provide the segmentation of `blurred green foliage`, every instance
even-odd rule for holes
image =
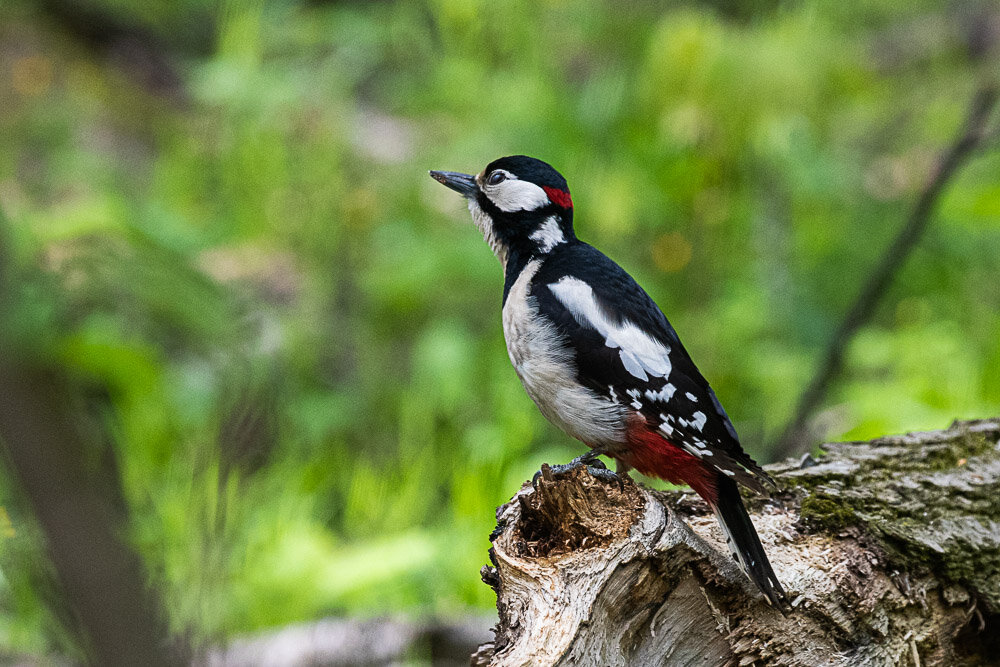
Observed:
[[[114,410],[108,417],[133,523],[130,536],[165,594],[173,626],[200,640],[331,614],[456,614],[493,605],[493,593],[478,580],[495,511],[543,461],[565,461],[581,450],[539,416],[509,366],[499,324],[501,271],[455,195],[426,177],[430,168],[475,172],[500,154],[527,153],[548,160],[565,174],[575,195],[577,232],[631,270],[668,314],[758,459],[786,418],[823,344],[899,225],[960,121],[977,82],[997,72],[997,54],[975,43],[975,26],[996,7],[917,2],[698,3],[439,0],[362,3],[239,0],[150,3],[92,0],[85,6],[136,30],[160,58],[79,38],[67,21],[54,20],[43,5],[13,0],[0,7],[0,200],[18,276],[6,354],[41,355],[108,388]],[[831,439],[944,426],[954,418],[995,415],[1000,401],[1000,154],[979,157],[954,180],[923,243],[850,353],[849,368],[820,417]],[[67,649],[37,584],[41,541],[11,479],[0,483],[0,648],[13,653]]]

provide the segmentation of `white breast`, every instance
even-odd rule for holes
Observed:
[[[528,294],[531,281],[543,261],[536,259],[528,262],[512,286],[503,309],[503,328],[510,359],[525,389],[547,419],[567,433],[592,447],[624,442],[625,409],[620,405],[579,384],[575,377],[576,370],[573,356],[553,324],[538,315],[536,300]]]

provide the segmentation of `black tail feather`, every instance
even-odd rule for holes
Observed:
[[[788,599],[768,559],[752,522],[745,508],[736,483],[721,473],[717,484],[718,496],[712,507],[723,528],[732,555],[747,575],[761,591],[770,604],[776,607],[784,613],[788,605]]]

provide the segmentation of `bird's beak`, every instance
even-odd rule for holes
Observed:
[[[478,189],[474,176],[461,173],[445,171],[432,171],[429,172],[430,176],[447,187],[458,192],[467,198],[474,196]]]

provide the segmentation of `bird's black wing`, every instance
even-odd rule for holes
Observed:
[[[532,280],[531,292],[541,315],[549,319],[564,338],[575,359],[578,381],[591,389],[641,413],[648,423],[665,435],[668,440],[749,487],[764,490],[756,476],[770,483],[770,479],[741,447],[735,428],[709,385],[691,359],[666,317],[644,290],[623,269],[599,251],[581,241],[560,246],[544,262]]]

